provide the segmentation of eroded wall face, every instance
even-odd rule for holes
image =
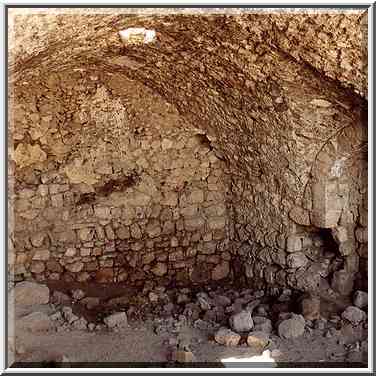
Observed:
[[[193,59],[190,63],[200,62],[207,70],[180,64],[177,73],[175,55],[171,55],[169,63],[155,68],[159,55],[157,49],[141,50],[147,69],[136,69],[117,66],[91,72],[87,65],[63,75],[49,75],[42,83],[18,81],[13,95],[14,109],[10,138],[14,141],[13,160],[15,203],[13,243],[16,278],[48,278],[78,280],[143,282],[147,279],[204,283],[227,278],[252,286],[286,286],[312,292],[331,286],[339,294],[347,294],[357,284],[367,279],[367,134],[363,100],[266,46],[265,53],[248,48],[244,62],[238,53],[224,61],[223,55],[207,55],[207,62]],[[243,72],[249,77],[244,86],[237,79],[232,64],[244,64]],[[148,90],[145,85],[164,95],[179,111]],[[135,82],[126,77],[124,72],[134,76]]]
[[[10,224],[10,248],[12,271],[16,280],[27,278],[73,281],[118,282],[141,283],[148,279],[158,280],[162,283],[177,282],[200,283],[229,277],[231,255],[228,250],[229,229],[228,180],[224,173],[223,162],[216,157],[206,137],[187,127],[174,108],[141,85],[109,75],[102,82],[103,76],[77,71],[51,76],[47,80],[15,86],[12,98],[14,109],[10,115],[10,147],[12,151],[10,169],[10,211],[12,220]]]
[[[247,283],[259,286],[291,287],[312,293],[319,293],[330,288],[339,295],[348,295],[356,288],[367,288],[368,233],[367,148],[367,127],[359,122],[350,122],[337,129],[327,128],[337,111],[329,101],[320,106],[306,108],[311,118],[308,122],[291,122],[292,128],[286,131],[284,139],[276,137],[273,141],[279,145],[281,163],[285,163],[285,167],[271,166],[266,162],[260,166],[264,173],[250,175],[248,179],[235,179],[232,186],[235,231],[232,245],[242,261],[239,265],[239,274],[245,275]],[[270,153],[271,148],[264,147],[268,140],[260,138],[260,149]],[[283,175],[285,184],[280,184],[282,180]]]

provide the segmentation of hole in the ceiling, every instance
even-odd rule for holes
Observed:
[[[151,30],[143,28],[130,28],[123,30],[119,31],[119,34],[121,39],[124,44],[146,44],[152,42],[156,39],[156,34],[155,30]]]

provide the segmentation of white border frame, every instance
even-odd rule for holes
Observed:
[[[369,345],[368,360],[368,369],[364,368],[236,368],[107,368],[53,368],[54,373],[88,373],[139,373],[143,372],[166,373],[189,373],[193,372],[220,373],[234,372],[239,373],[250,372],[266,373],[372,373],[374,364],[372,355],[374,345],[373,330],[373,297],[371,293],[373,289],[373,207],[373,168],[373,140],[373,87],[373,35],[374,29],[373,21],[374,7],[373,2],[368,0],[359,2],[347,0],[326,2],[328,1],[319,0],[303,4],[305,7],[312,6],[312,8],[320,6],[351,6],[357,7],[368,5],[368,129],[368,150],[368,210],[369,220],[368,227],[369,235],[368,249],[369,255],[368,262],[371,267],[368,274],[369,307],[368,318],[368,341]],[[116,1],[105,2],[82,0],[78,3],[72,0],[62,1],[42,1],[24,0],[22,1],[2,1],[1,16],[5,30],[5,5],[46,6],[77,6],[82,5],[83,7],[92,5],[108,7],[112,5],[117,6],[132,6],[143,7],[162,5],[171,5],[171,7],[199,6],[203,7],[210,6],[229,6],[233,8],[259,6],[280,6],[284,8],[296,5],[302,5],[302,1],[291,0],[287,3],[280,0],[257,2],[239,0],[232,2],[216,0],[180,2],[169,0],[162,1],[150,0],[140,0],[136,2]],[[6,78],[7,68],[5,64],[6,56],[5,45],[6,32],[4,32],[2,40],[2,60],[4,64],[3,74],[1,75],[2,95],[1,107],[3,116],[4,126],[1,136],[1,147],[3,158],[6,154],[6,111]],[[45,368],[6,368],[5,359],[5,344],[2,340],[0,350],[2,354],[0,368],[8,373],[50,373],[51,369]],[[1,228],[0,233],[3,245],[7,248],[7,239],[5,239],[6,212],[5,191],[0,200],[3,215],[2,219],[4,224]],[[7,276],[6,270],[7,260],[7,253],[3,252],[4,266],[1,270],[2,281],[6,282]],[[6,333],[7,313],[2,311],[1,329],[2,333]],[[0,169],[1,176],[6,176],[7,168],[4,157]],[[4,302],[7,295],[7,282],[1,292]],[[4,181],[4,191],[8,183]]]

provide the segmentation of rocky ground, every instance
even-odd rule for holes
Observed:
[[[15,308],[8,317],[14,318],[15,325],[10,324],[9,337],[10,359],[14,366],[71,367],[78,366],[89,367],[127,367],[131,366],[178,367],[182,366],[225,367],[240,366],[247,367],[326,366],[366,367],[368,355],[367,322],[367,293],[358,291],[348,300],[332,302],[310,296],[302,296],[291,290],[271,289],[264,291],[238,290],[220,287],[195,290],[194,288],[170,289],[145,285],[142,291],[127,289],[108,290],[86,285],[47,286],[28,282],[20,282],[10,292],[10,310],[14,300]]]

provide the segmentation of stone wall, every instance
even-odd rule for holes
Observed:
[[[320,133],[315,129],[316,139],[305,137],[304,132],[312,134],[313,129],[300,129],[301,137],[295,145],[295,154],[285,155],[281,144],[281,158],[286,158],[286,168],[283,172],[290,175],[291,185],[283,187],[274,184],[278,179],[279,171],[271,169],[266,176],[252,177],[253,184],[249,182],[239,181],[237,185],[233,185],[234,218],[235,226],[234,246],[243,261],[240,273],[245,273],[248,283],[260,286],[270,285],[280,287],[287,286],[304,291],[317,293],[321,290],[327,291],[330,286],[338,295],[349,295],[355,286],[365,289],[367,284],[367,219],[368,215],[367,184],[367,131],[361,123],[355,124],[349,123],[338,130],[319,137]],[[321,114],[333,111],[329,106],[326,110],[320,109]]]
[[[38,280],[53,279],[105,282],[142,281],[153,278],[163,278],[166,282],[177,281],[203,282],[228,278],[230,254],[227,250],[229,219],[227,200],[228,180],[224,174],[222,162],[217,158],[205,136],[184,127],[184,122],[172,107],[142,86],[130,81],[122,82],[121,88],[116,88],[117,77],[107,78],[107,87],[101,83],[101,77],[78,73],[73,75],[67,73],[50,77],[45,81],[27,87],[17,86],[13,94],[17,104],[13,116],[14,162],[14,228],[11,232],[14,252],[14,271],[16,279],[32,277]]]
[[[205,281],[229,276],[248,285],[288,286],[313,292],[331,285],[340,295],[348,292],[355,283],[365,283],[367,270],[367,139],[365,46],[363,41],[367,32],[367,13],[360,10],[322,14],[310,9],[303,14],[252,14],[197,16],[170,13],[162,16],[127,16],[120,10],[114,13],[89,15],[84,12],[65,16],[57,14],[14,16],[10,68],[14,85],[10,140],[15,142],[10,155],[14,162],[15,221],[13,239],[17,257],[13,262],[26,277],[34,264],[42,270],[42,260],[32,260],[36,248],[26,240],[33,234],[45,233],[45,257],[56,258],[56,268],[68,278],[111,280],[133,281],[163,273],[166,280]],[[157,32],[154,43],[122,43],[118,31],[131,27],[144,27]],[[27,45],[20,23],[27,23],[31,42]],[[98,270],[87,271],[83,264],[92,263]],[[38,276],[48,277],[44,269]]]

